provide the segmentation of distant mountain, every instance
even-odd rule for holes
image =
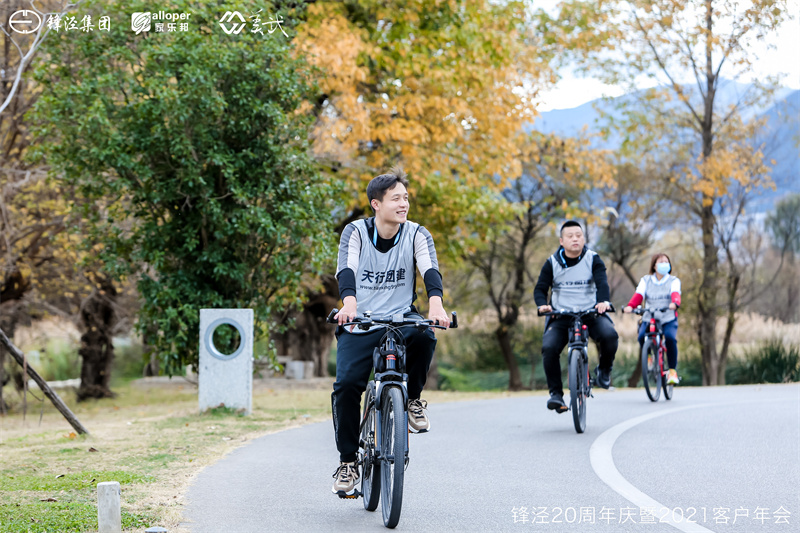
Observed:
[[[767,191],[755,198],[750,208],[750,212],[761,212],[769,210],[780,197],[790,193],[800,193],[800,90],[780,89],[774,96],[772,104],[762,109],[749,109],[745,116],[759,116],[767,119],[766,133],[756,142],[766,144],[765,155],[767,160],[775,160],[772,177],[777,186],[777,191]],[[626,95],[611,99],[598,99],[574,108],[543,112],[535,122],[526,127],[527,131],[536,130],[545,133],[556,133],[563,136],[577,136],[584,127],[588,133],[598,133],[603,125],[600,120],[602,111],[615,119],[622,118],[617,106],[635,103],[638,95]],[[750,85],[727,81],[721,83],[715,102],[717,109],[723,110],[738,100],[749,89]],[[619,137],[613,137],[600,144],[605,148],[616,149],[622,141]],[[687,91],[692,90],[697,97],[696,87],[686,86]],[[683,105],[677,101],[673,105]]]

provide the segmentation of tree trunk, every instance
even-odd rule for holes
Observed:
[[[642,371],[641,354],[638,355],[637,360],[636,366],[633,373],[628,381],[628,387],[632,388],[637,386],[642,375]]]
[[[295,322],[293,328],[274,336],[280,355],[286,355],[295,360],[308,361],[314,361],[314,376],[323,377],[328,375],[328,360],[332,344],[334,339],[335,327],[326,322],[328,314],[338,303],[338,283],[334,276],[328,275],[322,277],[323,285],[323,291],[309,294],[305,304],[300,312],[291,312],[283,323],[287,323],[293,318]]]
[[[160,373],[160,364],[157,351],[153,346],[152,341],[157,333],[156,328],[152,325],[148,325],[144,330],[142,334],[142,341],[146,355],[149,353],[149,362],[143,367],[143,377],[147,377],[158,376]]]
[[[715,198],[704,193],[701,197],[700,213],[703,254],[703,266],[702,279],[698,296],[698,335],[701,346],[704,385],[717,385],[720,367],[716,346],[716,339],[718,258],[718,249],[714,241],[715,216],[713,210]],[[714,134],[713,125],[713,114],[716,85],[712,59],[713,43],[713,10],[711,0],[706,0],[706,91],[704,99],[704,113],[700,123],[702,136],[703,162],[707,161],[712,154]],[[709,179],[706,175],[702,179]]]
[[[82,359],[81,376],[81,381],[77,394],[78,401],[83,401],[90,398],[114,397],[114,393],[109,388],[114,352],[112,337],[112,329],[116,319],[113,305],[116,298],[117,292],[109,278],[98,275],[96,277],[99,287],[84,301],[80,313],[82,325],[85,331],[81,338],[81,346],[78,352]]]
[[[25,367],[28,375],[34,380],[43,392],[51,401],[56,408],[65,418],[76,431],[79,434],[89,434],[85,428],[61,399],[56,392],[49,387],[46,382],[30,365],[26,363],[24,354],[15,346],[11,342],[4,331],[0,330],[0,346],[3,346],[17,362],[21,366]],[[26,381],[27,377],[23,376]]]
[[[427,376],[425,387],[425,390],[438,390],[438,381],[439,377],[437,359],[434,353],[434,355]]]
[[[509,369],[509,391],[515,391],[522,390],[522,385],[520,371],[512,349],[509,328],[501,324],[495,332],[496,337],[500,346],[503,356]]]
[[[736,321],[736,310],[737,306],[736,301],[739,286],[740,278],[739,274],[731,271],[729,275],[728,298],[726,328],[721,351],[719,355],[719,363],[717,379],[717,385],[725,385],[725,373],[731,337]]]
[[[702,208],[702,220],[703,266],[702,279],[698,296],[697,326],[703,365],[703,385],[715,385],[719,384],[720,363],[716,347],[717,300],[718,250],[714,242],[714,216],[711,205]]]
[[[0,327],[9,337],[13,338],[19,320],[22,309],[21,299],[30,288],[30,283],[16,267],[9,271],[0,290]],[[11,376],[6,374],[5,370],[6,348],[0,344],[0,415],[6,414],[8,408],[3,395],[3,387],[10,381]]]

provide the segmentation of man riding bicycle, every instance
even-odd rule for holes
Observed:
[[[596,372],[596,385],[608,389],[611,381],[610,376],[618,345],[618,335],[610,318],[605,313],[611,305],[608,301],[610,294],[605,265],[597,254],[586,247],[584,234],[581,225],[574,221],[565,221],[560,230],[560,248],[543,264],[534,292],[534,299],[540,312],[564,309],[573,310],[595,307],[601,316],[585,316],[582,321],[587,326],[590,337],[597,342],[600,354],[600,360]],[[561,376],[560,353],[567,344],[571,321],[564,319],[548,319],[544,333],[542,350],[543,364],[550,393],[547,408],[562,413],[569,410],[563,398],[563,385]],[[551,300],[548,304],[548,292],[552,288]]]
[[[332,412],[337,448],[340,454],[340,464],[335,472],[332,493],[353,495],[359,476],[356,460],[359,443],[360,401],[373,367],[373,349],[378,346],[384,330],[378,327],[367,331],[341,326],[360,314],[420,316],[413,304],[416,298],[415,266],[419,270],[425,284],[430,306],[429,319],[445,327],[451,324],[442,302],[443,286],[432,235],[423,226],[407,220],[409,205],[407,176],[400,169],[393,169],[388,173],[377,176],[368,183],[367,196],[375,216],[348,224],[341,235],[336,276],[343,307],[335,316],[339,324],[337,331],[337,373],[332,395]],[[408,401],[408,417],[410,429],[415,432],[427,432],[431,427],[426,413],[427,403],[420,398],[434,353],[436,338],[431,328],[421,331],[413,327],[401,328],[407,349]]]

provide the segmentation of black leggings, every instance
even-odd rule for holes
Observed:
[[[337,349],[336,380],[333,386],[332,401],[332,412],[336,442],[341,462],[352,462],[356,460],[358,447],[361,396],[365,390],[373,365],[373,352],[386,330],[382,328],[373,332],[361,334],[353,334],[338,328],[337,333]],[[406,345],[406,371],[408,375],[407,387],[410,399],[418,399],[424,387],[436,344],[436,338],[431,328],[420,332],[416,327],[406,326],[401,329]]]

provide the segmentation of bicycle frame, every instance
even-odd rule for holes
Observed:
[[[579,348],[582,360],[587,370],[587,390],[586,395],[591,396],[592,383],[588,373],[588,329],[586,325],[582,323],[581,317],[573,316],[573,323],[570,332],[570,340],[567,347],[568,351],[568,364],[574,350]]]
[[[664,369],[664,358],[666,353],[666,349],[662,322],[651,315],[654,312],[661,312],[670,311],[669,307],[655,309],[649,309],[637,308],[632,312],[644,316],[646,313],[650,315],[647,329],[645,333],[645,338],[650,339],[657,347],[659,371],[662,376],[666,373]]]
[[[665,374],[664,367],[664,358],[666,350],[661,321],[651,317],[648,327],[648,329],[645,333],[645,337],[651,339],[654,345],[658,347],[657,351],[658,357],[658,364],[659,372],[663,375]]]
[[[405,372],[406,353],[403,339],[399,338],[396,330],[388,327],[380,346],[374,350],[380,350],[377,355],[385,357],[384,363],[387,369],[383,372],[375,373],[374,379],[376,391],[371,409],[376,413],[375,460],[383,460],[382,423],[381,417],[377,415],[378,408],[381,404],[384,391],[388,391],[388,387],[398,387],[402,394],[404,406],[408,404],[408,393],[407,386],[408,376]],[[407,433],[404,442],[404,461],[407,466],[409,449]],[[404,425],[408,426],[408,410],[404,408]],[[365,416],[359,431],[363,430],[363,425],[368,417]],[[393,460],[396,458],[387,458]]]

